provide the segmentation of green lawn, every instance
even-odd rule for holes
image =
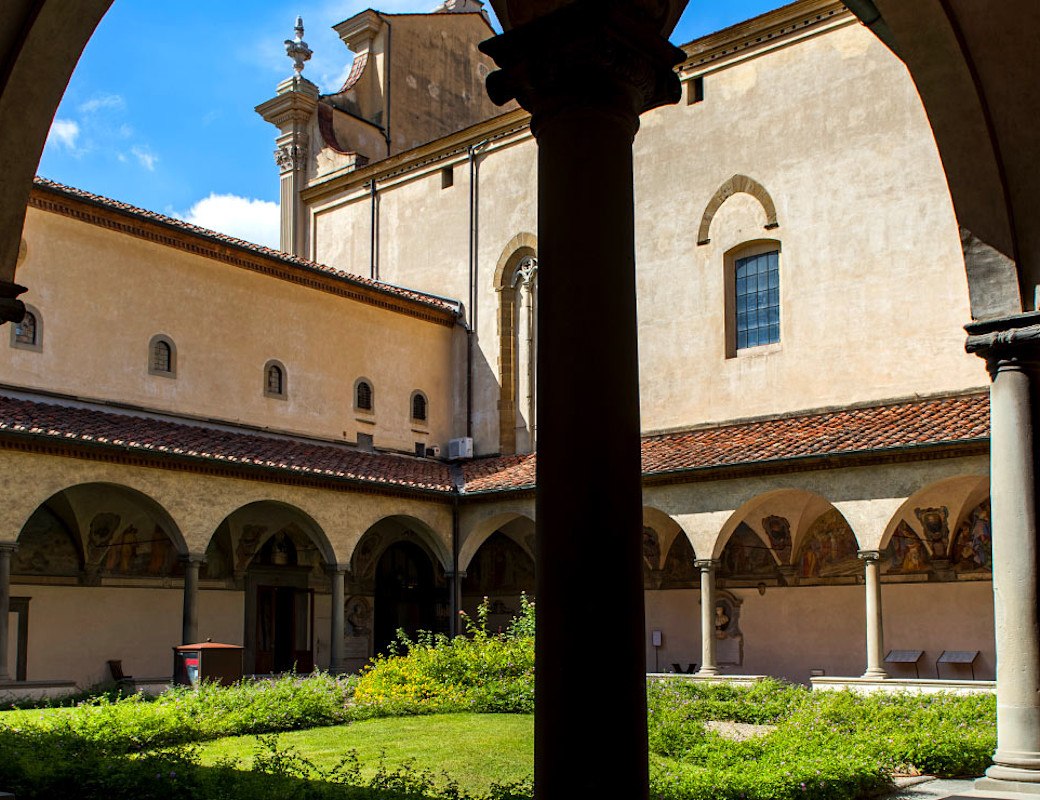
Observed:
[[[444,771],[457,781],[460,787],[473,793],[485,793],[492,782],[505,783],[533,775],[533,716],[505,714],[445,714],[376,719],[339,726],[283,733],[278,736],[279,749],[292,747],[313,763],[326,768],[333,767],[350,749],[356,749],[366,778],[373,775],[382,754],[388,769],[413,759],[416,768],[434,771],[439,778]],[[250,770],[257,743],[256,736],[236,736],[203,744],[201,753],[203,765],[211,765],[222,759],[238,759],[242,770]]]

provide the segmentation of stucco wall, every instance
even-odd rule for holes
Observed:
[[[744,637],[744,661],[740,667],[722,667],[722,674],[762,674],[807,684],[811,669],[824,669],[827,676],[860,676],[866,667],[864,586],[815,586],[811,587],[769,587],[763,596],[753,589],[731,589],[742,602],[739,624]],[[919,666],[923,678],[935,677],[935,662],[943,650],[981,650],[975,666],[976,679],[994,679],[995,665],[992,582],[986,581],[942,583],[882,584],[885,653],[893,649],[925,650]],[[661,670],[669,671],[673,662],[701,664],[699,591],[694,589],[647,591],[647,670],[655,668],[655,655],[649,632],[662,630],[665,642],[656,657]],[[971,678],[970,669],[942,666],[942,678]],[[912,667],[886,665],[893,677],[916,677]]]
[[[42,352],[20,350],[0,341],[0,382],[354,442],[359,431],[373,434],[376,446],[412,451],[416,441],[444,445],[453,435],[453,329],[128,236],[51,213],[29,209],[26,230],[28,253],[19,275],[31,289],[24,297],[43,315]],[[176,379],[148,374],[150,340],[156,333],[170,336],[176,347]],[[353,397],[355,379],[365,376],[374,384],[375,425],[356,420]],[[273,358],[286,366],[286,400],[264,396],[264,365]],[[427,433],[415,433],[410,422],[410,396],[418,388],[429,398]]]

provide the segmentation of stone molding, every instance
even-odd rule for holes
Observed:
[[[686,53],[668,43],[653,26],[620,3],[597,0],[580,0],[480,44],[480,50],[491,57],[501,69],[487,76],[487,93],[497,106],[514,99],[532,114],[531,128],[536,138],[543,123],[555,115],[582,110],[606,114],[621,121],[635,136],[640,113],[680,100],[682,88],[672,67],[686,59]]]
[[[721,563],[719,559],[695,559],[694,564],[702,572],[710,570],[717,570]]]
[[[1031,364],[1040,367],[1040,311],[969,323],[965,328],[968,334],[965,350],[986,360],[987,369],[992,379],[1002,366]]]
[[[879,562],[884,554],[879,550],[859,550],[857,554],[859,559],[870,562]]]
[[[775,205],[770,195],[763,185],[748,176],[736,174],[720,186],[705,208],[698,231],[697,245],[702,246],[710,243],[709,235],[711,222],[718,211],[730,197],[740,193],[747,194],[754,198],[761,206],[766,217],[765,230],[773,230],[779,228]]]
[[[304,169],[306,157],[306,149],[304,145],[300,144],[289,144],[278,147],[274,152],[275,161],[279,168],[281,174],[283,174]]]

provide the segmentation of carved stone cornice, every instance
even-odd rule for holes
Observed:
[[[480,44],[480,50],[491,57],[501,69],[487,76],[487,90],[492,101],[500,106],[513,99],[532,114],[531,128],[536,138],[544,121],[560,113],[582,108],[619,115],[636,133],[639,114],[656,107],[677,102],[681,96],[680,82],[672,67],[685,59],[685,52],[669,44],[649,22],[632,14],[628,4],[615,0],[580,0]]]
[[[968,334],[965,346],[966,351],[985,359],[991,378],[1001,367],[1029,364],[1035,366],[1040,365],[1040,312],[1029,312],[1023,314],[970,323],[964,327]]]
[[[4,322],[21,322],[25,315],[25,304],[16,298],[27,290],[26,287],[7,281],[0,281],[0,325]]]

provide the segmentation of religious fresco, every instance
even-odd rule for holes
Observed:
[[[974,508],[968,515],[957,531],[951,547],[950,559],[955,569],[960,572],[992,572],[991,531],[991,510],[989,498]]]
[[[58,517],[45,507],[41,507],[29,519],[18,537],[19,548],[12,558],[11,570],[15,574],[62,576],[74,576],[79,574],[83,566],[77,545],[72,535]]]
[[[922,538],[905,520],[901,520],[896,528],[888,545],[884,551],[884,559],[882,563],[886,573],[896,572],[907,573],[928,572],[932,568],[930,555]]]
[[[152,529],[140,530],[132,525],[127,525],[124,529],[110,537],[110,541],[100,567],[102,573],[131,576],[166,576],[178,572],[179,559],[176,547],[162,528],[156,524]]]
[[[792,539],[790,529],[790,522],[785,518],[779,516],[771,515],[762,519],[762,525],[774,552],[780,564],[788,564],[792,548]]]
[[[268,529],[267,526],[255,525],[243,525],[235,550],[235,570],[240,572],[245,570],[256,554],[262,540]]]
[[[205,560],[200,569],[200,577],[208,579],[226,579],[232,577],[234,569],[233,568],[231,538],[229,527],[225,521],[218,529],[208,544],[205,554]]]
[[[495,594],[518,594],[524,591],[532,595],[535,590],[535,566],[533,561],[524,549],[508,536],[500,532],[495,532],[480,546],[469,565],[463,587],[466,594],[488,596]]]
[[[923,528],[925,541],[933,558],[947,558],[947,545],[949,541],[948,508],[944,507],[920,508],[915,509],[915,513]]]
[[[118,514],[104,512],[95,515],[90,522],[86,546],[86,563],[93,565],[99,564],[106,556],[110,545],[120,526],[121,518]]]
[[[674,540],[668,552],[663,569],[663,581],[670,584],[691,584],[699,581],[699,570],[696,565],[696,555],[686,535],[680,533]]]
[[[656,531],[651,527],[644,525],[642,531],[642,548],[645,565],[652,569],[657,569],[660,565],[660,544],[659,537]]]
[[[720,559],[719,574],[729,576],[762,576],[775,574],[777,564],[771,553],[771,549],[761,539],[746,523],[740,523],[727,542]]]
[[[858,575],[862,570],[858,557],[858,545],[851,529],[840,513],[836,509],[832,509],[822,515],[810,526],[800,547],[794,562],[798,575],[804,578]]]

